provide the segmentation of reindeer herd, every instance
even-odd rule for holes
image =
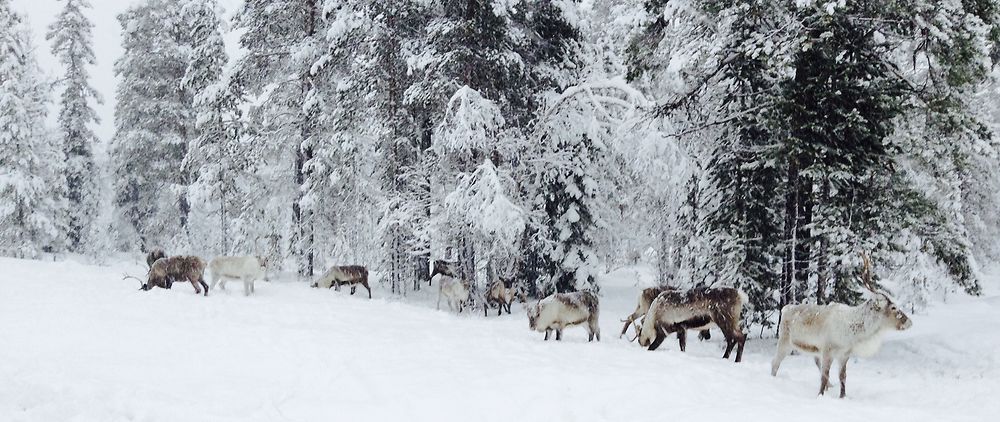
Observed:
[[[912,326],[911,320],[891,299],[887,292],[876,289],[871,279],[871,262],[867,255],[861,254],[863,264],[860,282],[870,293],[870,298],[856,307],[835,303],[825,305],[793,304],[782,307],[779,321],[777,350],[772,362],[771,375],[776,375],[782,361],[793,351],[812,355],[820,372],[820,396],[829,388],[829,373],[834,360],[839,363],[840,398],[846,395],[846,365],[851,356],[870,356],[877,352],[884,332],[906,330]],[[741,327],[741,314],[749,299],[741,289],[726,287],[700,287],[684,290],[667,287],[645,288],[640,294],[635,311],[626,317],[619,338],[623,337],[631,325],[636,333],[630,341],[655,351],[670,334],[676,334],[681,352],[686,350],[687,330],[697,331],[701,340],[711,339],[710,329],[719,329],[727,342],[723,358],[728,359],[735,348],[735,363],[742,360],[746,336]],[[245,295],[254,294],[254,281],[266,279],[267,260],[253,256],[219,256],[207,263],[197,256],[169,256],[161,249],[155,249],[147,254],[148,275],[145,281],[128,275],[142,283],[140,289],[146,291],[156,287],[170,289],[175,281],[190,283],[199,295],[219,284],[224,291],[226,280],[242,280]],[[530,330],[545,333],[544,340],[548,340],[554,331],[557,342],[566,328],[579,325],[586,329],[589,341],[600,340],[598,297],[589,291],[551,294],[525,306]],[[432,265],[431,280],[438,275],[438,310],[443,299],[452,311],[462,312],[473,301],[471,283],[456,276],[456,264],[437,259]],[[484,316],[495,306],[498,316],[505,312],[510,315],[513,301],[527,302],[527,293],[521,284],[502,279],[493,281],[476,301],[482,305]],[[360,284],[371,295],[367,269],[362,266],[333,266],[310,286],[340,289],[344,285],[350,286],[352,296]],[[206,267],[212,276],[211,287],[203,280]]]

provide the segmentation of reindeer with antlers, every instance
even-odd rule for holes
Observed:
[[[863,264],[860,283],[874,296],[859,306],[852,306],[836,303],[825,305],[802,304],[785,306],[782,311],[777,352],[772,362],[772,376],[776,375],[782,360],[793,350],[816,355],[815,360],[821,374],[820,395],[824,394],[829,385],[829,373],[834,359],[840,362],[840,398],[846,397],[846,365],[851,355],[870,356],[877,352],[881,344],[881,338],[884,332],[894,330],[902,331],[911,327],[912,323],[908,316],[893,303],[888,294],[875,288],[871,280],[871,263],[867,254],[861,254]]]
[[[141,285],[140,290],[147,291],[155,287],[170,289],[174,281],[189,281],[195,289],[196,294],[201,294],[204,288],[204,295],[207,296],[209,287],[204,280],[205,261],[195,256],[173,256],[157,259],[150,268],[145,282],[134,276],[125,275],[123,279],[131,278],[140,281]]]

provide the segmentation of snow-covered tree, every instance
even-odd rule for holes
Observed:
[[[64,248],[66,228],[64,216],[65,210],[65,157],[59,137],[45,130],[45,122],[50,92],[50,86],[36,60],[30,31],[20,15],[12,11],[9,0],[0,0],[0,170],[0,254],[31,258],[44,251],[58,251]]]
[[[186,228],[190,208],[186,198],[187,177],[181,166],[191,137],[195,132],[191,93],[183,85],[188,66],[189,51],[185,42],[184,20],[180,13],[181,3],[167,0],[146,0],[131,7],[118,17],[122,30],[123,55],[115,63],[115,73],[120,79],[116,95],[115,132],[110,147],[116,205],[122,234],[121,246],[131,249],[138,247],[144,250],[158,245],[174,249],[186,247],[188,243]]]
[[[217,254],[230,253],[230,214],[235,206],[232,192],[236,189],[238,153],[234,145],[238,132],[238,97],[228,79],[222,80],[222,70],[228,59],[222,36],[222,22],[218,15],[218,6],[216,0],[188,0],[180,10],[185,26],[185,41],[189,49],[188,65],[181,83],[191,94],[196,117],[195,126],[196,131],[189,144],[183,164],[183,170],[189,183],[185,197],[191,206],[190,228],[192,249],[199,251],[213,251]]]
[[[65,0],[65,5],[49,28],[46,38],[52,42],[52,51],[65,68],[65,74],[57,81],[62,90],[59,105],[59,124],[66,161],[66,191],[68,203],[68,240],[70,250],[79,251],[93,230],[93,222],[99,213],[100,192],[97,177],[99,173],[94,162],[93,146],[99,141],[91,126],[99,123],[99,119],[91,104],[101,104],[101,96],[90,84],[88,67],[96,64],[93,48],[92,23],[83,11],[92,7],[87,0]]]

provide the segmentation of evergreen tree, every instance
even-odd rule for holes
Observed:
[[[58,82],[63,89],[60,99],[59,124],[66,161],[66,188],[68,204],[68,241],[70,250],[79,251],[86,238],[93,230],[93,223],[99,213],[99,203],[100,193],[97,180],[98,170],[94,164],[93,145],[99,141],[91,126],[99,123],[99,119],[91,104],[102,102],[100,94],[90,85],[88,67],[96,64],[92,43],[92,31],[93,25],[83,11],[92,7],[87,0],[65,0],[65,5],[50,27],[46,38],[52,42],[52,52],[61,62],[65,68],[65,74]]]
[[[49,83],[41,78],[42,72],[37,63],[29,30],[20,15],[13,12],[8,0],[0,0],[0,93],[0,167],[5,170],[0,182],[0,249],[4,254],[22,257],[35,257],[39,252],[60,250],[64,247],[65,179],[65,156],[58,138],[45,131],[45,119],[48,105]]]
[[[191,94],[183,85],[188,66],[188,52],[180,3],[168,0],[147,0],[130,8],[118,17],[123,30],[123,55],[115,63],[115,73],[120,79],[116,96],[115,133],[110,147],[116,205],[125,243],[131,247],[137,246],[144,250],[156,246],[176,248],[183,247],[188,243],[186,228],[189,206],[186,200],[187,178],[181,167],[190,139],[195,133]]]
[[[194,250],[213,251],[217,254],[228,254],[231,239],[229,235],[231,214],[236,207],[234,195],[239,158],[234,146],[238,132],[238,98],[229,80],[222,80],[222,70],[228,59],[221,33],[222,23],[217,13],[218,6],[216,0],[187,0],[180,11],[185,23],[185,42],[189,47],[188,65],[182,80],[183,87],[191,93],[195,117],[195,130],[188,147],[182,168],[189,183],[185,195],[191,206],[191,243]]]

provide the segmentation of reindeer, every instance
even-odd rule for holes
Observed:
[[[772,363],[771,375],[775,377],[783,359],[793,350],[815,355],[814,360],[821,374],[819,395],[823,395],[829,386],[829,373],[834,359],[840,362],[840,399],[846,396],[846,368],[849,358],[853,355],[868,357],[876,353],[881,345],[882,335],[887,331],[902,331],[912,327],[912,321],[890,298],[886,292],[876,290],[871,280],[871,264],[868,256],[862,253],[862,270],[860,282],[873,296],[859,306],[850,306],[838,303],[823,305],[805,304],[782,307],[777,351]]]
[[[588,341],[600,340],[600,328],[598,324],[599,304],[597,297],[588,290],[568,293],[555,293],[527,307],[526,311],[529,321],[529,328],[536,331],[545,333],[544,340],[548,340],[551,332],[555,331],[557,341],[561,340],[562,332],[566,327],[585,324],[588,334]]]
[[[651,304],[660,293],[667,290],[677,290],[670,287],[652,287],[644,289],[640,294],[636,310],[630,315],[621,321],[625,323],[619,337],[620,338],[625,335],[629,326],[642,317],[646,315]],[[709,340],[711,337],[709,330],[701,330],[699,333],[699,340]],[[637,337],[640,328],[636,327]],[[634,337],[631,341],[635,341]]]
[[[456,262],[452,262],[443,260],[433,260],[432,271],[428,280],[428,285],[430,286],[432,282],[433,276],[440,274],[444,276],[455,277],[457,273],[458,264]]]
[[[439,284],[439,295],[436,309],[440,310],[440,304],[443,297],[452,311],[457,310],[460,314],[470,299],[470,286],[468,282],[448,275],[442,275]]]
[[[372,296],[370,287],[368,281],[368,271],[364,266],[352,265],[350,266],[333,266],[318,279],[311,287],[321,287],[334,288],[339,292],[340,286],[345,284],[351,286],[350,294],[354,295],[358,284],[364,287],[368,292],[370,300]]]
[[[491,283],[487,290],[483,302],[484,316],[487,316],[488,307],[496,305],[498,308],[498,317],[505,309],[507,314],[511,314],[511,305],[515,299],[519,299],[522,303],[526,302],[526,294],[521,284],[517,283],[507,283],[499,279]],[[505,287],[508,285],[512,287]]]
[[[195,289],[196,294],[201,294],[203,287],[205,296],[207,296],[209,287],[205,281],[203,276],[206,265],[205,261],[195,256],[174,256],[172,257],[160,258],[155,261],[150,268],[147,281],[142,284],[140,290],[147,291],[155,287],[170,289],[174,281],[189,281]],[[142,282],[142,280],[135,277],[126,275],[123,279],[132,278]]]
[[[744,292],[734,288],[698,288],[687,291],[669,290],[661,292],[651,304],[636,337],[640,345],[652,351],[658,347],[670,333],[677,332],[681,352],[686,351],[686,333],[687,329],[706,330],[712,326],[717,326],[722,331],[727,343],[723,358],[728,359],[734,347],[737,349],[735,362],[741,362],[746,336],[740,329],[741,314],[743,306],[748,300]]]
[[[147,265],[150,269],[154,262],[161,258],[165,258],[167,256],[164,250],[160,248],[155,248],[150,250],[146,257]]]
[[[244,287],[244,294],[247,296],[254,292],[254,280],[264,280],[266,277],[266,263],[264,258],[259,256],[220,256],[211,260],[209,267],[212,279],[211,288],[214,289],[217,283],[221,282],[221,288],[225,291],[225,284],[227,279],[238,279],[242,280]]]

